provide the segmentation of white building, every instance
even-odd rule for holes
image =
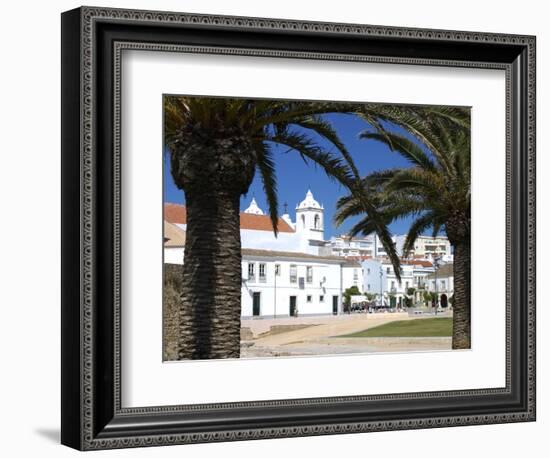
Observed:
[[[373,233],[365,237],[351,237],[347,235],[342,235],[331,238],[327,243],[334,255],[355,258],[353,259],[380,258],[387,257],[387,253],[378,236]],[[408,258],[413,258],[433,260],[438,258],[446,262],[452,262],[453,257],[450,243],[446,236],[431,237],[427,236],[419,236],[416,241],[414,247],[409,254]],[[395,245],[398,256],[403,256],[403,247],[406,239],[406,235],[393,235],[392,240]]]
[[[353,286],[357,287],[360,292],[364,294],[363,273],[363,269],[361,263],[357,261],[350,260],[346,260],[343,266],[342,275],[343,291]]]
[[[328,243],[332,251],[332,254],[338,256],[358,258],[375,257],[376,249],[376,236],[372,234],[362,238],[353,238],[347,235],[343,235],[332,237]]]
[[[405,304],[405,298],[410,298],[415,304],[419,299],[419,295],[423,289],[426,282],[426,277],[434,271],[431,261],[414,259],[401,261],[401,282],[399,282],[396,276],[392,265],[390,261],[386,259],[370,259],[362,262],[364,285],[366,293],[375,294],[380,305],[395,307],[403,307]],[[416,289],[413,295],[409,294],[410,288]]]
[[[328,314],[336,314],[341,313],[341,299],[343,290],[342,279],[342,270],[343,260],[335,257],[324,257],[305,253],[252,249],[243,249],[242,271],[243,275],[241,308],[243,317],[265,316],[269,317],[280,316],[294,316]]]
[[[415,242],[413,254],[415,256],[433,260],[434,258],[439,258],[447,262],[452,262],[453,258],[450,242],[446,236],[439,236],[435,237],[425,236],[419,236]]]
[[[278,237],[274,236],[271,221],[253,198],[249,207],[240,214],[243,277],[241,308],[243,317],[265,317],[297,315],[334,314],[342,313],[342,293],[346,288],[355,285],[362,291],[362,271],[360,263],[348,262],[345,258],[325,254],[324,225],[324,208],[314,198],[309,189],[304,199],[296,207],[296,222],[287,214],[283,215],[278,221]],[[164,263],[183,264],[186,226],[186,206],[166,203],[164,209],[165,228]]]
[[[441,307],[446,307],[450,305],[450,301],[454,293],[454,275],[453,264],[442,264],[437,270],[426,277],[426,284],[428,292],[437,293],[437,304]]]
[[[379,238],[376,234],[370,234],[365,237],[351,237],[347,235],[342,235],[330,238],[328,244],[332,250],[332,254],[339,256],[365,259],[366,258],[375,258],[388,256]],[[399,256],[401,256],[405,236],[395,235],[392,238]]]

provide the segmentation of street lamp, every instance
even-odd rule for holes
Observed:
[[[441,259],[441,257],[437,256],[434,259],[435,279],[435,302],[434,313],[435,317],[437,315],[438,303],[438,292],[437,273]]]
[[[380,276],[380,307],[384,306],[383,305],[383,287],[382,283],[383,271],[382,267],[380,266],[379,272]]]

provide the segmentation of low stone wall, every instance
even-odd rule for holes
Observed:
[[[255,337],[254,336],[250,328],[246,327],[241,327],[240,332],[240,340],[242,341],[246,341],[251,340]]]
[[[164,264],[163,299],[163,360],[176,360],[178,352],[177,344],[178,340],[179,296],[179,291],[181,291],[182,273],[182,265],[170,264]]]
[[[265,337],[269,335],[274,335],[292,331],[304,329],[312,326],[316,326],[319,324],[298,324],[294,325],[275,325],[271,326],[269,331],[261,333],[258,337]]]

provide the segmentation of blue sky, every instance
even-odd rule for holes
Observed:
[[[345,188],[327,177],[322,168],[310,163],[306,165],[297,152],[288,150],[288,148],[276,147],[275,162],[276,166],[279,201],[280,205],[279,212],[283,214],[283,204],[287,202],[290,215],[293,221],[295,220],[295,207],[305,196],[309,187],[316,200],[324,205],[325,212],[325,238],[347,232],[353,224],[353,219],[338,227],[334,223],[333,218],[338,198],[345,194]],[[331,122],[354,159],[362,177],[373,171],[397,167],[410,167],[410,163],[381,143],[373,140],[358,139],[359,133],[367,129],[368,125],[363,121],[353,116],[341,114],[332,114],[324,117]],[[164,158],[164,202],[185,203],[184,193],[176,188],[171,177],[169,159],[165,153]],[[267,205],[260,176],[257,172],[247,195],[241,198],[241,210],[247,208],[253,196],[263,211],[267,213]],[[402,234],[407,232],[412,221],[410,217],[393,222],[390,226],[391,233]],[[330,147],[329,143],[316,139],[320,145]],[[392,130],[404,133],[402,129],[392,126]]]

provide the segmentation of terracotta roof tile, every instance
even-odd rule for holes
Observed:
[[[453,263],[448,263],[450,264],[445,264],[441,265],[437,271],[437,276],[438,278],[454,276],[454,270]],[[432,273],[425,278],[429,279],[433,279],[436,277],[435,273]]]
[[[433,267],[433,263],[431,261],[425,260],[421,260],[415,259],[411,261],[408,263],[415,265],[419,265],[423,267]]]
[[[344,255],[345,259],[352,261],[362,261],[372,259],[372,256],[366,255],[347,255],[349,256],[345,256]]]
[[[272,224],[269,215],[257,215],[240,212],[240,225],[241,229],[268,231],[272,231]],[[172,203],[164,203],[164,219],[169,222],[175,224],[186,224],[187,222],[186,206]],[[279,218],[278,225],[279,232],[294,233],[294,229],[288,225],[288,223],[281,218]]]
[[[168,222],[174,224],[186,224],[186,207],[182,205],[170,203],[164,203],[164,219]]]

